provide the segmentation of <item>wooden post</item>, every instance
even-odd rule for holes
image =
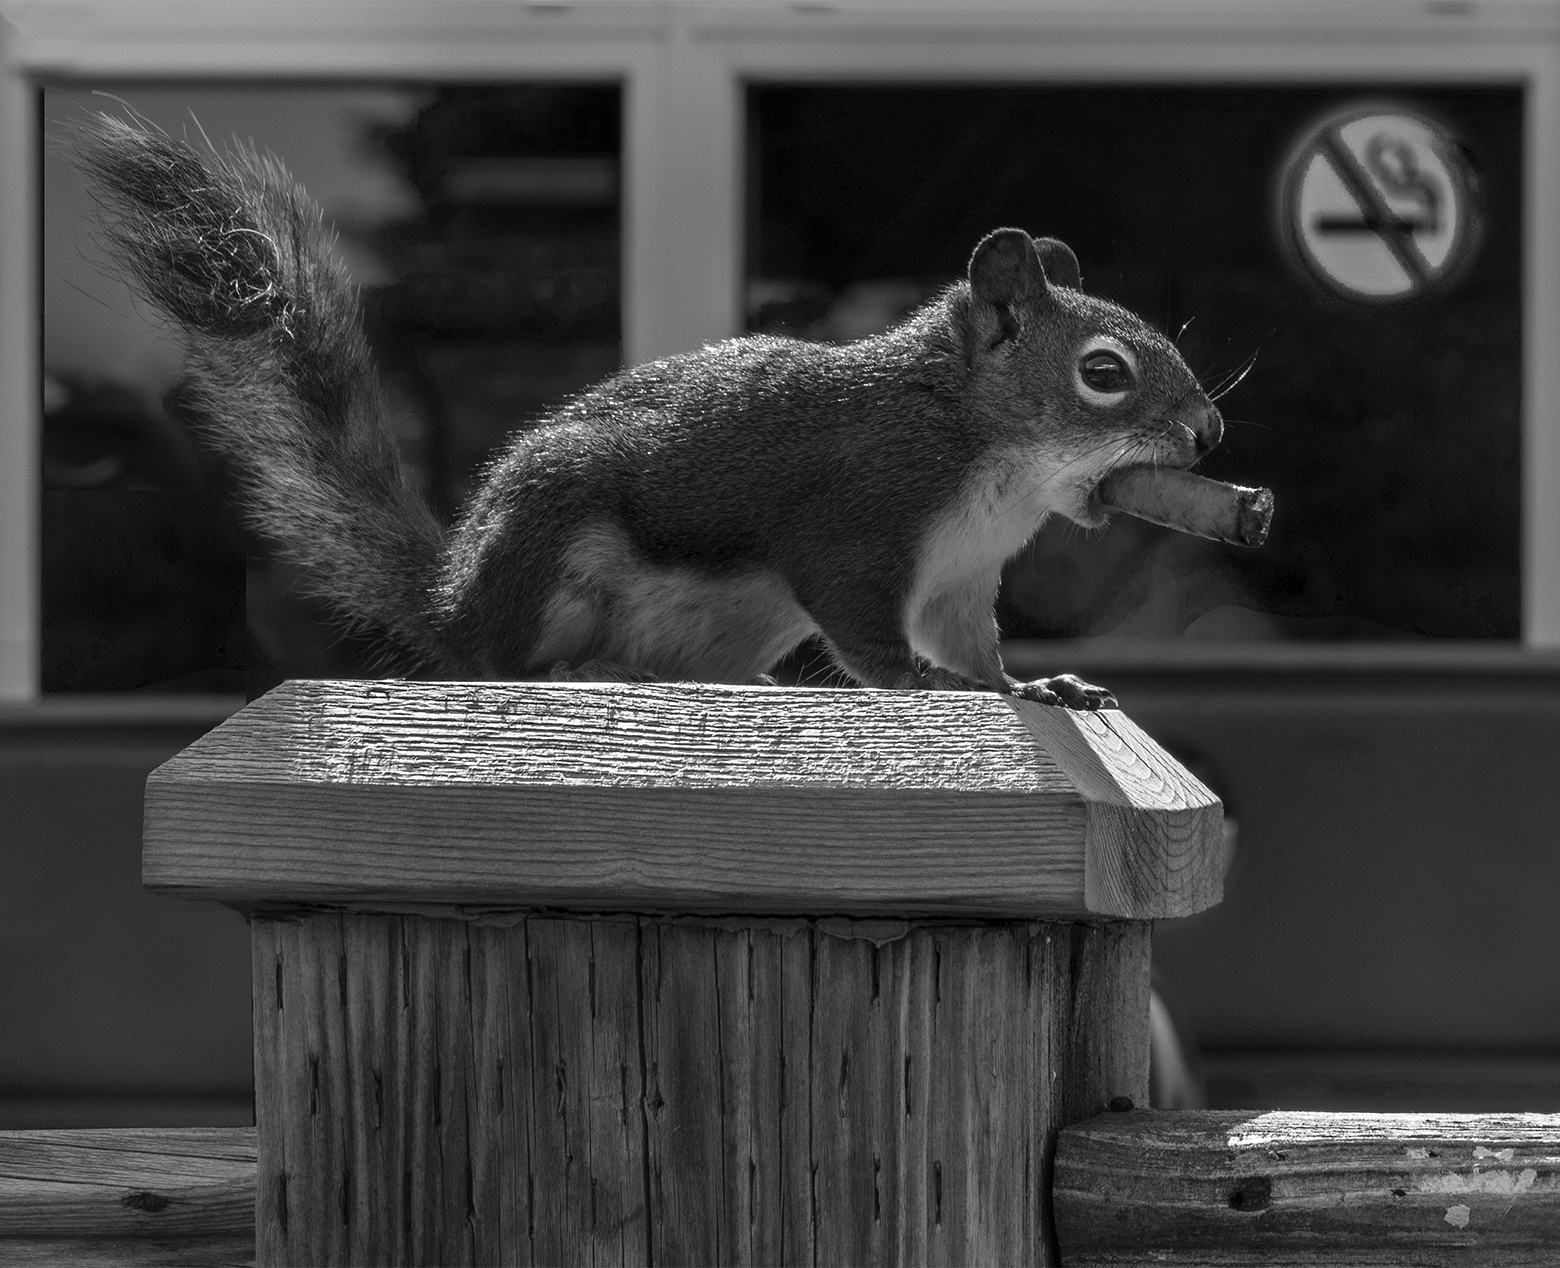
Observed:
[[[1149,919],[1201,910],[1219,897],[1219,803],[1119,713],[1079,714],[980,694],[587,684],[294,683],[270,693],[153,774],[148,786],[144,876],[155,890],[225,901],[253,912],[258,1164],[258,1263],[1056,1263],[1049,1171],[1059,1127],[1146,1097]]]

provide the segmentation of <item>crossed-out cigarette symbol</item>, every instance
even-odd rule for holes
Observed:
[[[1405,112],[1356,110],[1339,114],[1313,129],[1291,159],[1284,189],[1288,236],[1308,270],[1331,289],[1361,300],[1375,301],[1411,298],[1426,291],[1466,258],[1472,239],[1471,178],[1454,143],[1432,123]]]
[[[1317,233],[1372,233],[1378,236],[1420,288],[1430,282],[1434,272],[1415,239],[1415,233],[1439,231],[1441,191],[1419,168],[1414,148],[1402,139],[1377,132],[1366,144],[1363,165],[1344,142],[1337,126],[1325,130],[1319,140],[1322,151],[1360,204],[1360,215],[1321,214],[1313,220]],[[1395,212],[1382,195],[1381,186],[1395,194],[1412,197],[1423,205],[1424,212],[1415,218]]]

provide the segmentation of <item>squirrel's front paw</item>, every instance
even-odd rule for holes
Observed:
[[[1088,711],[1118,708],[1116,698],[1109,690],[1085,682],[1071,674],[1062,674],[1025,683],[1013,683],[1012,694],[1017,698],[1044,704]]]

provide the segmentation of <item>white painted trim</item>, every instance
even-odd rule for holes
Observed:
[[[1523,373],[1522,559],[1523,641],[1530,649],[1560,649],[1560,47],[1551,41],[1533,51],[1548,65],[1528,80],[1525,127]]]
[[[728,67],[695,46],[682,25],[673,25],[657,49],[656,74],[633,80],[625,142],[628,183],[624,322],[625,358],[631,364],[685,351],[740,332],[742,326],[741,89]]]
[[[0,19],[0,201],[0,702],[28,701],[37,696],[39,683],[39,472],[40,406],[39,354],[40,329],[38,274],[41,240],[38,212],[37,94],[27,77],[12,70],[8,54],[16,32]]]
[[[687,349],[740,331],[743,89],[746,82],[782,80],[1080,82],[1503,82],[1528,86],[1524,332],[1524,632],[1528,646],[1560,647],[1560,142],[1560,4],[1553,0],[1498,0],[1430,5],[1413,0],[972,0],[575,0],[564,5],[503,0],[270,0],[267,4],[205,0],[29,0],[2,9],[15,25],[5,41],[0,104],[0,372],[0,699],[30,694],[36,682],[36,230],[33,223],[36,128],[28,82],[50,78],[263,78],[425,81],[539,77],[620,79],[625,85],[624,342],[630,363]]]
[[[623,67],[636,50],[659,38],[666,21],[664,4],[597,0],[583,5],[553,6],[504,0],[34,0],[5,6],[22,31],[15,55],[22,68],[39,77],[161,77],[428,80],[576,76],[599,67]]]

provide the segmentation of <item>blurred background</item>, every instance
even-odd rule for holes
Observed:
[[[1246,553],[1121,517],[1100,533],[1052,523],[1006,571],[999,609],[1009,670],[1023,676],[1069,669],[1114,688],[1124,708],[1222,796],[1235,825],[1223,905],[1156,930],[1155,977],[1209,1105],[1246,1108],[1560,1110],[1560,851],[1545,794],[1560,750],[1560,659],[1523,649],[1523,353],[1527,89],[1474,73],[1323,79],[988,82],[948,75],[863,82],[801,72],[739,81],[742,323],[747,331],[839,342],[879,332],[960,276],[978,238],[1002,224],[1063,238],[1081,258],[1085,289],[1129,306],[1171,337],[1219,400],[1228,428],[1205,473],[1275,489],[1278,511],[1268,546]],[[146,895],[139,887],[140,788],[153,766],[283,677],[363,674],[365,649],[339,634],[227,511],[226,475],[191,447],[177,417],[178,344],[105,268],[71,156],[71,130],[92,110],[132,111],[171,133],[273,150],[323,205],[363,294],[403,459],[440,514],[453,515],[504,438],[623,364],[631,93],[602,79],[184,80],[40,75],[42,348],[40,702],[0,708],[0,809],[10,881],[0,895],[0,1127],[249,1122],[248,932],[238,914]],[[1366,245],[1447,237],[1449,256],[1391,300],[1318,265],[1295,209],[1323,128],[1361,114],[1422,120],[1437,139],[1431,152],[1384,169],[1398,229],[1340,228]],[[822,681],[817,648],[780,667],[788,681]]]

